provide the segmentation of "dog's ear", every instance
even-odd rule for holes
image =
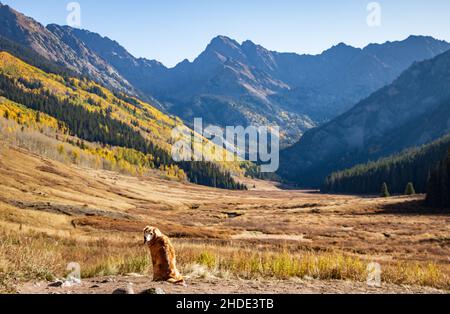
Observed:
[[[149,226],[146,226],[143,231],[145,233],[151,230],[153,228]]]
[[[154,228],[154,232],[156,237],[160,237],[164,235],[162,233],[158,228]]]

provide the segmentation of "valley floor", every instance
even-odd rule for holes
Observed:
[[[22,284],[28,282],[50,281],[67,274],[66,267],[71,261],[81,264],[83,278],[87,278],[82,288],[74,288],[73,292],[110,292],[114,284],[98,289],[85,289],[101,276],[117,276],[118,282],[130,280],[119,276],[129,273],[151,274],[148,254],[142,244],[142,230],[145,225],[157,226],[173,239],[182,272],[192,278],[189,292],[216,291],[220,293],[259,292],[313,293],[318,292],[433,292],[429,287],[450,290],[450,215],[431,211],[422,206],[423,196],[386,198],[325,195],[304,191],[281,190],[270,183],[255,181],[255,189],[248,191],[225,191],[165,180],[155,177],[131,177],[112,172],[76,167],[43,158],[25,151],[4,146],[0,151],[0,290],[8,292],[52,292],[45,289],[46,285]],[[371,291],[365,284],[368,264],[373,261],[381,264],[384,289]],[[135,282],[138,290],[147,285],[147,278],[137,278]],[[225,281],[225,285],[208,279],[206,272]],[[178,292],[179,287],[164,286],[167,292]],[[201,275],[196,269],[203,266]],[[306,278],[321,279],[297,281]]]

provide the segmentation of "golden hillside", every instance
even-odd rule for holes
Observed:
[[[67,101],[74,105],[82,106],[90,112],[103,113],[107,112],[110,117],[125,124],[139,133],[150,142],[170,153],[172,140],[171,135],[173,128],[180,127],[189,133],[193,132],[184,125],[180,119],[166,115],[149,104],[121,93],[114,93],[94,82],[89,80],[62,76],[45,72],[28,64],[6,52],[0,52],[0,74],[14,80],[24,92],[36,94],[47,93],[56,97],[61,101]],[[230,171],[236,175],[242,175],[241,162],[220,162],[221,169]],[[208,157],[214,154],[226,154],[224,149],[217,147],[205,152]],[[209,141],[203,138],[203,147],[206,147]],[[12,113],[18,109],[11,109]],[[5,106],[4,100],[1,106]]]

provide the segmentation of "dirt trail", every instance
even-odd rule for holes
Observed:
[[[68,287],[50,287],[47,282],[29,283],[24,284],[17,287],[18,292],[22,294],[111,294],[118,289],[122,289],[126,290],[132,283],[132,288],[136,294],[152,288],[156,289],[160,288],[167,294],[211,294],[215,293],[228,294],[341,294],[440,294],[448,292],[431,288],[412,286],[404,286],[389,284],[382,284],[381,288],[370,287],[364,283],[358,283],[347,281],[292,280],[265,280],[257,281],[221,279],[195,279],[187,280],[187,287],[178,286],[166,283],[153,283],[149,277],[123,276],[119,277],[105,277],[83,280],[81,284]]]

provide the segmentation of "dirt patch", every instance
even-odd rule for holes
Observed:
[[[158,283],[152,282],[150,277],[123,276],[125,277],[106,277],[83,280],[81,284],[69,287],[49,287],[49,283],[45,282],[33,282],[24,284],[17,287],[18,292],[24,294],[111,294],[118,289],[131,289],[137,294],[147,290],[160,288],[167,294],[213,294],[217,293],[226,294],[412,294],[442,294],[447,292],[445,291],[436,289],[413,286],[403,286],[388,284],[382,284],[380,288],[375,287],[371,287],[364,283],[357,283],[345,281],[290,280],[276,281],[278,280],[259,280],[255,281],[223,279],[211,279],[207,280],[197,279],[187,279],[187,287],[178,286],[166,283]]]
[[[287,241],[308,242],[312,242],[312,240],[304,238],[304,235],[293,235],[271,234],[266,234],[259,232],[251,232],[248,231],[232,236],[232,239],[239,240],[276,240]]]
[[[308,203],[304,204],[299,204],[287,205],[279,206],[278,209],[302,209],[315,207],[320,206],[320,204],[314,203]]]
[[[96,229],[113,231],[130,232],[138,232],[142,231],[145,226],[145,223],[141,221],[133,221],[117,219],[110,218],[104,217],[84,217],[82,218],[77,218],[72,220],[72,225],[77,228],[84,227],[91,227]]]
[[[230,219],[234,218],[239,217],[244,215],[244,213],[242,212],[223,212],[221,213],[227,216],[227,218],[232,218]]]
[[[130,220],[135,220],[137,218],[127,214],[118,212],[106,211],[98,209],[88,207],[68,205],[56,204],[40,202],[30,202],[16,201],[4,201],[8,204],[21,209],[30,210],[41,211],[43,212],[60,214],[70,216],[94,216],[114,218],[122,218]]]
[[[44,166],[40,166],[36,167],[37,170],[43,172],[57,175],[63,177],[67,176],[53,167],[51,166],[46,165]]]

